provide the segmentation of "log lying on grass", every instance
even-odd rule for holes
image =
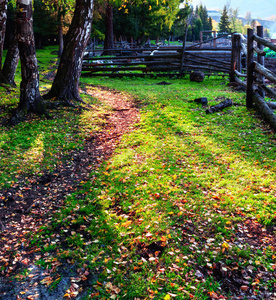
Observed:
[[[224,109],[225,108],[232,106],[232,104],[233,104],[231,99],[225,99],[225,100],[214,106],[212,106],[208,109],[206,111],[207,115],[208,114],[220,111]]]
[[[207,97],[200,97],[202,98],[198,98],[194,99],[194,102],[199,103],[203,104],[202,105],[202,106],[206,106],[208,102]]]

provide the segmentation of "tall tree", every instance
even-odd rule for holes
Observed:
[[[45,113],[45,108],[44,103],[39,91],[39,77],[37,64],[33,28],[33,19],[32,4],[31,0],[17,0],[16,21],[15,19],[16,27],[16,35],[21,63],[21,74],[22,80],[20,86],[20,99],[16,114],[12,117],[12,123],[18,123],[28,112],[33,112],[41,114]]]
[[[230,23],[228,14],[226,4],[223,9],[223,11],[220,19],[219,26],[219,33],[229,33],[230,31]]]
[[[8,0],[0,0],[0,72],[2,68],[2,62],[4,45],[5,33],[6,29],[7,15],[7,8]]]
[[[210,16],[208,19],[209,26],[209,30],[213,30],[213,26],[212,19]]]
[[[247,25],[250,25],[252,20],[251,12],[249,11],[247,11],[245,16],[246,22],[247,20]]]
[[[114,41],[113,22],[113,3],[112,5],[111,1],[106,1],[105,4],[105,33],[104,48],[103,55],[109,55],[113,53],[112,49],[114,48]]]
[[[204,30],[203,29],[203,25],[201,20],[198,14],[198,7],[196,7],[195,11],[192,11],[190,17],[191,15],[191,19],[189,27],[188,25],[187,40],[190,41],[199,41],[200,39],[200,31]]]
[[[105,49],[113,49],[113,35],[127,35],[130,39],[136,36],[138,40],[149,38],[149,37],[154,38],[169,36],[171,28],[175,19],[176,15],[179,10],[179,0],[164,0],[160,1],[156,0],[150,0],[146,1],[142,0],[105,0],[106,12],[105,16],[106,20],[105,33],[105,43],[104,45]],[[114,23],[113,15],[117,21]],[[109,54],[105,50],[103,54]],[[185,0],[180,2],[186,2]]]
[[[16,34],[14,34],[11,41],[10,40],[9,46],[5,60],[4,65],[2,70],[3,82],[15,86],[15,82],[14,79],[16,70],[18,65],[19,57],[19,52],[17,39],[15,35]]]
[[[184,38],[185,33],[184,31],[187,20],[188,15],[191,13],[191,9],[189,6],[185,6],[185,7],[180,9],[176,16],[172,29],[173,35],[179,38]]]
[[[47,99],[56,97],[58,99],[63,100],[65,105],[73,105],[73,100],[81,102],[82,101],[79,94],[79,80],[82,68],[82,61],[85,48],[89,39],[92,25],[93,5],[93,0],[76,0],[76,4],[73,18],[65,39],[64,48],[60,61],[57,73],[51,88],[48,94],[43,97]]]
[[[5,42],[3,36],[1,39],[1,62],[2,60],[3,47],[4,41],[8,49],[7,54],[5,58],[4,64],[2,70],[0,70],[0,82],[7,84],[15,85],[14,78],[19,59],[19,52],[18,48],[17,39],[15,35],[14,20],[15,7],[14,7],[12,3],[9,3],[8,6],[7,13],[8,11],[7,18],[7,29],[5,37]],[[5,31],[5,26],[2,21],[2,26],[3,30],[2,35]],[[3,22],[3,17],[2,20]],[[2,68],[2,63],[1,66]]]
[[[206,6],[200,5],[198,8],[198,15],[200,18],[202,22],[203,30],[206,31],[210,30],[213,28],[211,27],[210,29],[210,24],[208,19],[208,15],[207,11]]]

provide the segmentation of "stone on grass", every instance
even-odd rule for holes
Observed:
[[[190,77],[190,81],[201,82],[204,80],[205,76],[203,72],[197,71],[193,71],[192,73],[191,71]]]

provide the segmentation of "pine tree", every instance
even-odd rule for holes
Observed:
[[[220,20],[219,25],[219,33],[229,33],[230,31],[230,22],[226,6],[225,4]]]
[[[208,19],[209,26],[209,30],[212,30],[212,26],[213,28],[212,23],[212,19],[210,16]]]
[[[211,30],[209,25],[207,9],[206,10],[206,6],[200,5],[198,8],[198,15],[200,18],[202,22],[203,30],[206,31]]]

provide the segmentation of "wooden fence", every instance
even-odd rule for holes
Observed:
[[[241,34],[234,34],[232,37],[232,46],[233,48],[231,60],[231,66],[230,79],[232,82],[236,82],[242,85],[246,88],[246,105],[249,109],[253,107],[254,102],[265,118],[270,124],[272,128],[276,129],[276,116],[271,108],[275,107],[276,103],[266,102],[265,99],[266,94],[272,98],[276,99],[276,92],[266,84],[266,79],[271,83],[276,84],[276,75],[264,66],[264,58],[266,54],[263,50],[264,46],[268,47],[272,50],[276,51],[276,45],[263,38],[263,26],[257,26],[257,34],[254,34],[253,29],[248,28],[246,40]],[[242,57],[246,55],[246,61],[247,65],[245,69],[242,66]],[[254,56],[256,52],[257,56]],[[241,78],[245,79],[247,80],[242,80]]]
[[[112,77],[135,76],[139,77],[146,76],[177,76],[189,73],[196,70],[203,71],[209,75],[213,74],[225,76],[229,75],[231,63],[231,47],[217,48],[203,48],[202,45],[218,39],[225,38],[225,36],[221,36],[190,46],[186,47],[185,43],[181,46],[165,46],[142,48],[129,48],[131,49],[119,48],[113,49],[114,55],[102,57],[92,57],[88,51],[84,57],[82,71],[91,76],[107,76]]]

